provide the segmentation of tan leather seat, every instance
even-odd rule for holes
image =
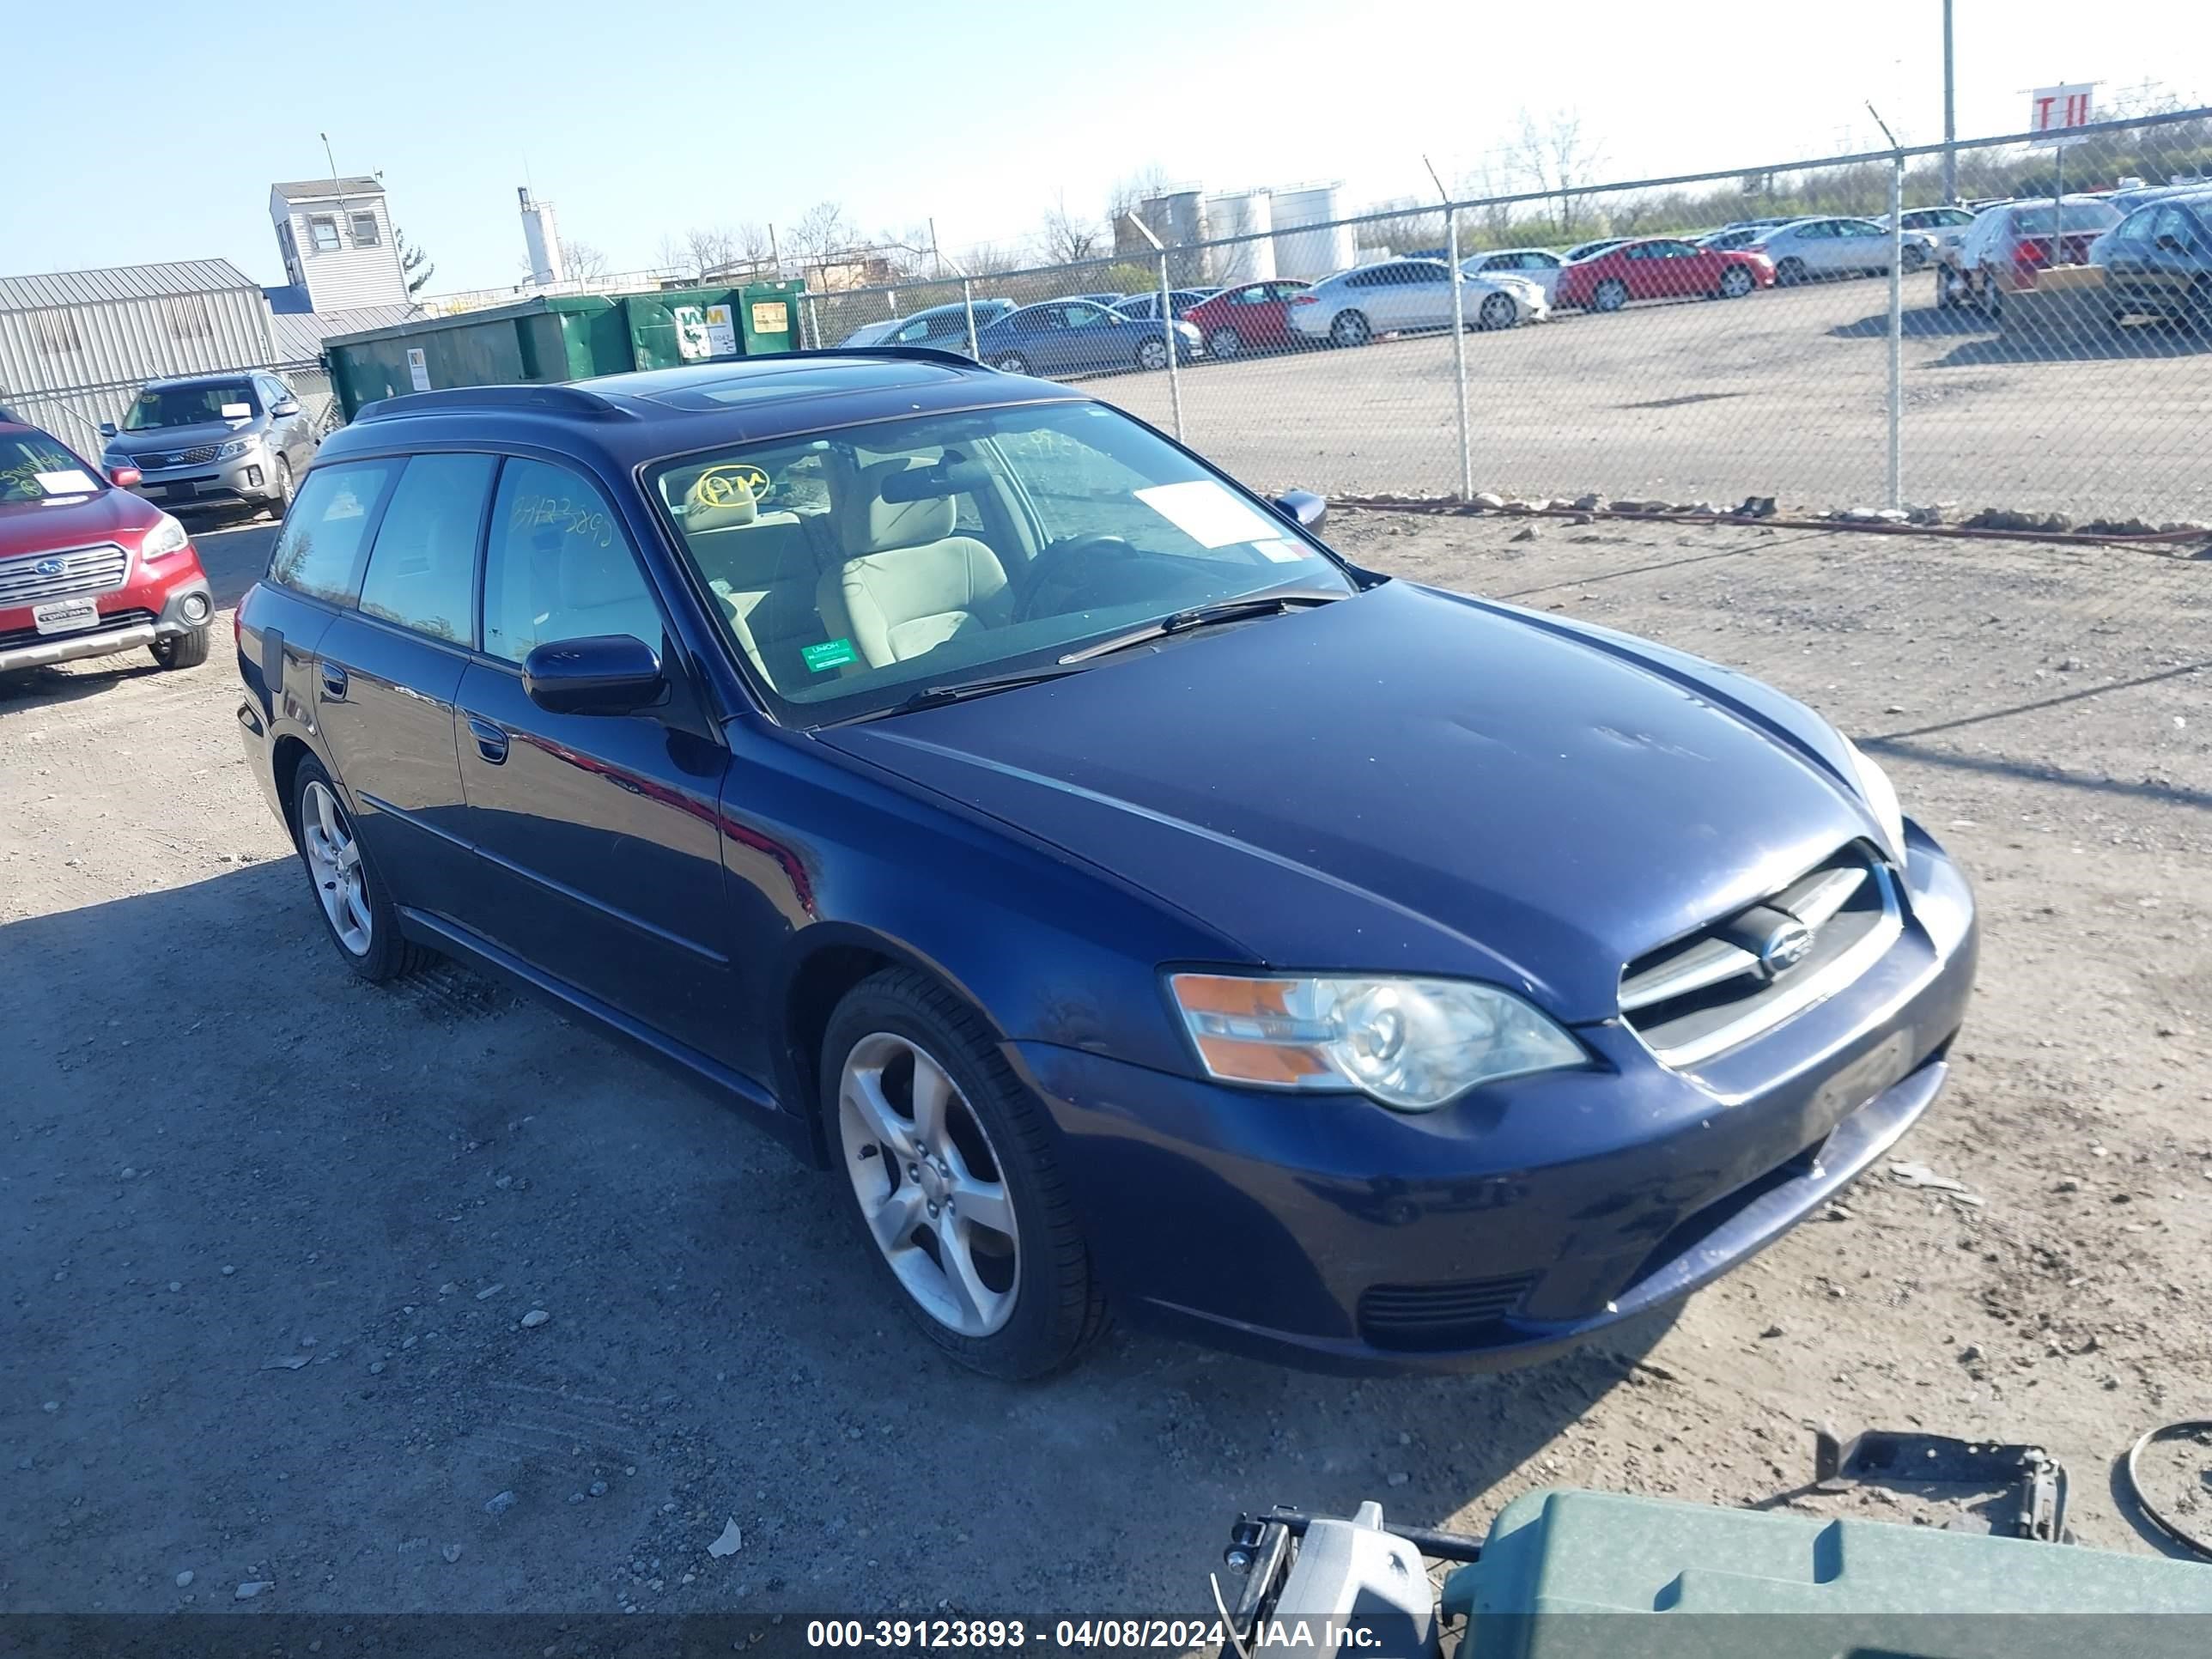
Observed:
[[[824,640],[823,623],[815,607],[819,568],[808,528],[797,513],[758,513],[749,495],[740,491],[733,499],[711,506],[695,502],[684,514],[684,534],[698,567],[729,612],[736,636],[755,666],[773,686],[786,692],[816,678],[805,664],[802,648]]]
[[[881,492],[886,477],[927,462],[909,457],[863,467],[831,502],[832,527],[846,557],[841,567],[823,574],[817,604],[831,635],[849,635],[866,665],[878,666],[920,656],[958,635],[1011,622],[1013,601],[1004,569],[994,551],[975,538],[954,533],[957,514],[952,498],[942,496],[912,501],[885,501]]]

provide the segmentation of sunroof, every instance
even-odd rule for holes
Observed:
[[[902,362],[828,363],[814,362],[786,369],[764,364],[719,381],[688,379],[682,384],[638,393],[666,406],[684,410],[704,410],[744,405],[756,402],[891,389],[937,382],[951,378],[951,370],[933,364]]]

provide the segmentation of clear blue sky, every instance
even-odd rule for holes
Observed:
[[[631,8],[561,0],[529,4],[309,2],[217,27],[192,8],[133,7],[126,27],[88,25],[88,48],[9,73],[7,112],[16,162],[0,196],[0,274],[222,256],[266,283],[283,276],[265,211],[269,183],[327,172],[318,131],[328,131],[341,172],[382,172],[397,222],[438,262],[434,291],[514,283],[524,258],[514,191],[526,177],[557,207],[562,235],[601,247],[620,269],[651,264],[663,234],[750,220],[787,225],[826,198],[869,234],[935,221],[945,250],[1027,235],[1062,194],[1070,210],[1098,214],[1114,182],[1150,167],[1212,189],[1343,178],[1349,205],[1427,191],[1422,153],[1459,178],[1508,141],[1519,110],[1579,109],[1613,177],[1749,164],[1875,143],[1868,98],[1909,143],[1941,137],[1939,0],[1699,8],[1610,0],[1124,0],[1092,10],[1052,4],[889,5],[859,0],[770,8],[672,0]],[[2080,0],[1957,0],[1962,134],[2020,130],[2033,84],[2096,79],[2106,92],[2167,76],[2182,94],[2212,90],[2212,21],[2200,6],[2149,0],[2113,27],[2090,27]]]

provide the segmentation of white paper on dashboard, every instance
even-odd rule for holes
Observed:
[[[95,480],[82,469],[72,468],[33,473],[33,479],[44,494],[50,496],[94,493],[99,487]]]
[[[243,403],[225,404],[220,407],[220,416],[225,420],[239,420],[252,419],[253,413],[252,406]]]
[[[1213,549],[1243,543],[1265,543],[1282,540],[1279,529],[1215,481],[1200,479],[1134,491],[1138,499],[1206,548]]]

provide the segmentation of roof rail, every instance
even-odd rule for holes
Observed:
[[[365,404],[354,417],[356,422],[451,410],[493,409],[535,410],[589,419],[628,418],[629,412],[603,395],[571,385],[556,383],[548,385],[493,385],[450,387],[398,395]]]
[[[743,362],[771,363],[790,358],[825,359],[872,358],[933,362],[968,369],[986,369],[989,367],[959,351],[929,346],[884,344],[853,347],[833,346],[800,349]]]

